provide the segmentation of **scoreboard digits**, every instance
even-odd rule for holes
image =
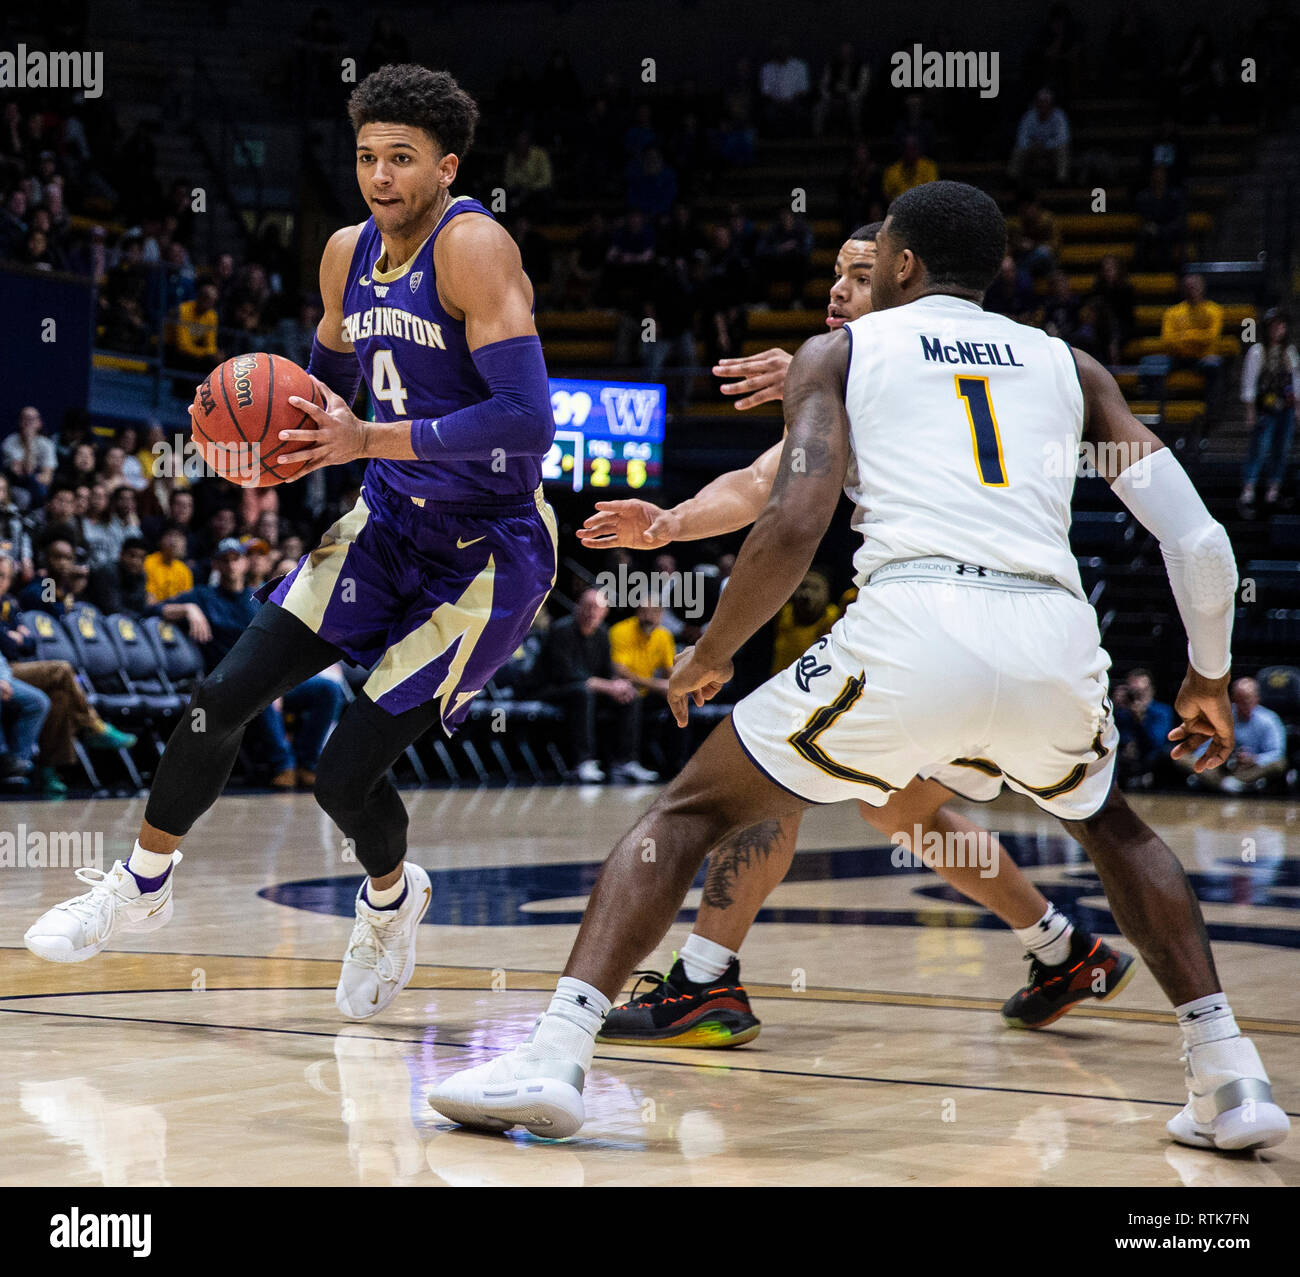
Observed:
[[[579,490],[586,486],[598,489],[630,489],[657,488],[660,484],[667,395],[664,385],[551,378],[550,383],[552,409],[556,427],[553,445],[543,462],[543,480]]]

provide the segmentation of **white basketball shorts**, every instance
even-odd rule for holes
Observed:
[[[1093,607],[1063,589],[1032,584],[891,576],[868,584],[834,627],[799,659],[735,705],[733,723],[744,750],[767,777],[808,802],[827,803],[857,797],[879,807],[917,775],[934,778],[961,795],[983,801],[996,795],[1004,782],[1059,818],[1075,821],[1094,814],[1105,801],[1112,783],[1118,737],[1108,693],[1109,656],[1102,650]]]

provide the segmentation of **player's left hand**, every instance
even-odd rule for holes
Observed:
[[[1168,739],[1175,743],[1170,756],[1175,759],[1193,754],[1209,741],[1209,748],[1192,766],[1197,774],[1221,766],[1233,752],[1235,741],[1234,722],[1228,694],[1229,675],[1218,679],[1208,679],[1190,667],[1175,699],[1174,709],[1181,721],[1168,734]]]
[[[356,418],[344,399],[314,376],[313,381],[324,392],[325,408],[296,396],[289,396],[289,403],[304,412],[316,422],[316,429],[282,430],[278,439],[285,443],[308,442],[315,446],[279,456],[276,464],[305,463],[295,476],[295,480],[325,466],[347,463],[365,456],[366,424]]]
[[[668,683],[667,701],[678,727],[685,727],[689,719],[689,702],[701,706],[716,695],[734,674],[733,662],[729,659],[718,661],[702,653],[697,645],[684,649],[678,656]]]

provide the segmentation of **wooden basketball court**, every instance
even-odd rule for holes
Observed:
[[[563,963],[597,865],[654,791],[586,787],[410,792],[412,855],[432,876],[435,902],[421,931],[416,980],[381,1017],[357,1026],[339,1020],[332,993],[350,930],[358,867],[343,861],[339,835],[307,795],[225,797],[186,840],[171,924],[77,967],[44,963],[21,947],[26,926],[77,887],[70,869],[0,869],[0,1185],[351,1184],[1300,1185],[1299,1137],[1264,1153],[1229,1157],[1173,1145],[1162,1125],[1184,1101],[1179,1034],[1161,993],[1144,968],[1117,1001],[1076,1011],[1039,1034],[1006,1030],[996,1010],[1026,974],[1016,940],[981,910],[956,900],[930,872],[892,866],[889,847],[845,804],[808,813],[791,876],[773,896],[743,951],[743,975],[764,1029],[753,1044],[726,1052],[598,1047],[582,1134],[563,1143],[451,1129],[423,1100],[430,1082],[526,1037]],[[1278,1104],[1300,1115],[1300,806],[1287,802],[1162,797],[1133,802],[1182,857],[1202,901],[1228,997],[1271,1072]],[[1089,863],[1054,823],[1014,796],[966,811],[995,831],[1046,895],[1096,931],[1116,934]],[[5,829],[102,832],[104,869],[127,855],[145,805],[141,799],[0,806]],[[665,969],[690,928],[686,912],[647,965]]]

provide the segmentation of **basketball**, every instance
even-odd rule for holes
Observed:
[[[299,396],[324,406],[325,397],[302,367],[282,356],[259,351],[232,357],[211,372],[196,390],[192,416],[194,441],[208,466],[230,481],[245,487],[269,487],[293,480],[303,468],[302,463],[278,463],[278,458],[306,448],[307,442],[280,441],[280,430],[314,428],[312,417],[289,404],[290,396]]]

